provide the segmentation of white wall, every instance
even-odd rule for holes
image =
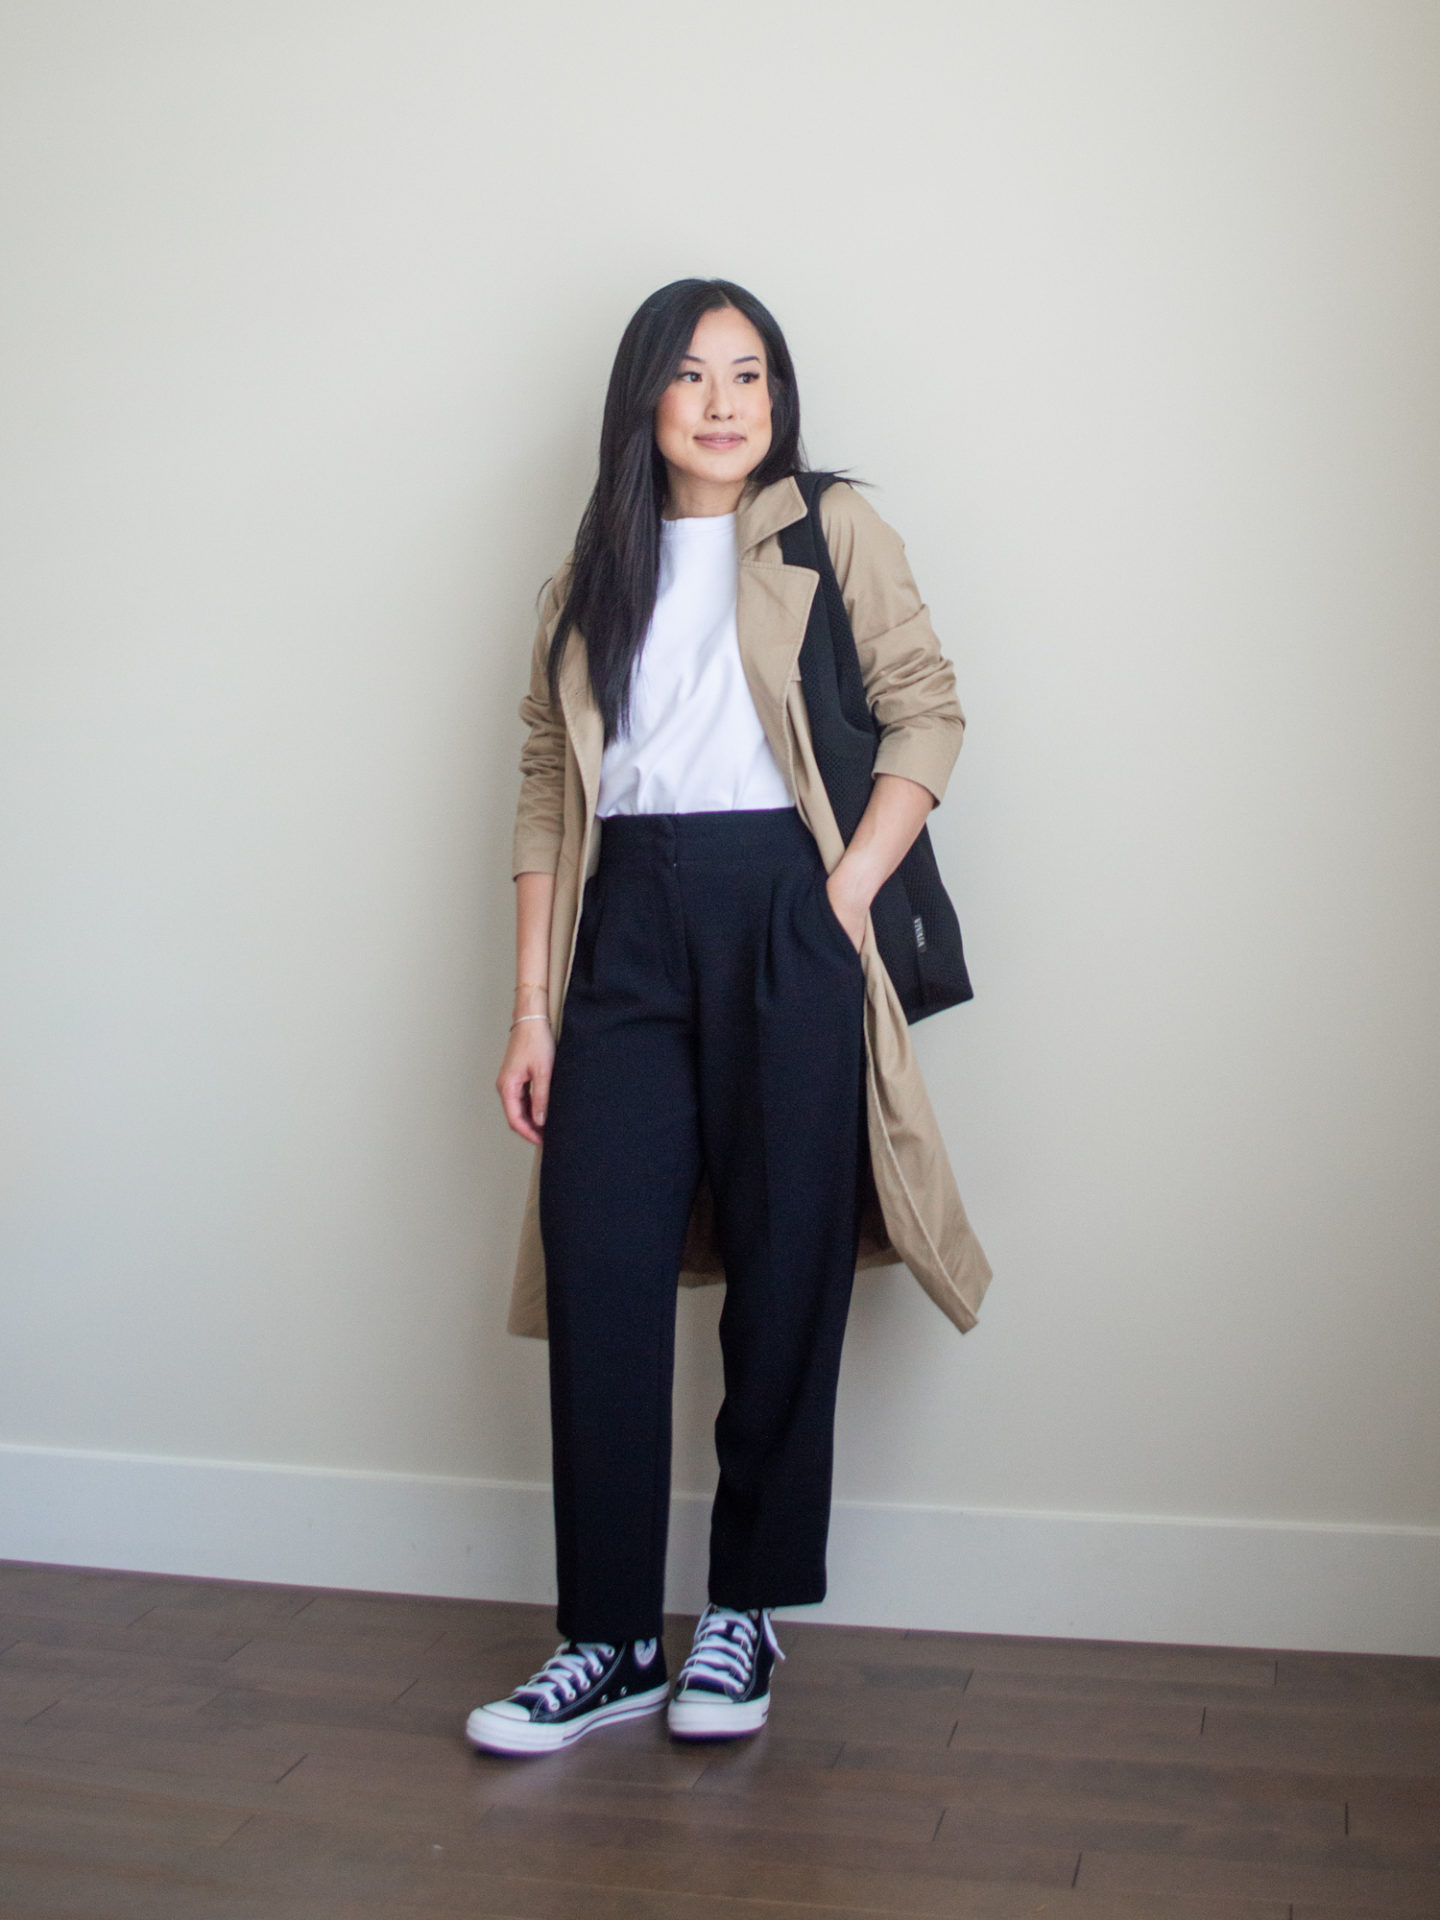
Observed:
[[[1437,482],[1440,478],[1440,10],[1399,0],[769,0],[703,12],[653,4],[7,2],[0,17],[4,391],[3,1302],[1,1548],[20,1555],[483,1592],[544,1587],[544,1500],[528,1494],[526,1547],[459,1568],[407,1531],[408,1489],[447,1486],[465,1512],[548,1474],[543,1348],[501,1331],[528,1150],[507,1135],[491,1091],[511,986],[508,845],[532,604],[587,495],[604,378],[623,320],[649,289],[684,272],[737,277],[774,307],[797,352],[811,456],[876,480],[955,661],[972,729],[934,835],[964,918],[979,998],[916,1032],[929,1084],[996,1279],[978,1331],[962,1343],[902,1271],[861,1280],[841,1396],[835,1617],[1440,1649],[1431,1593],[1440,1562],[1440,1130]],[[915,1508],[930,1540],[991,1520],[1050,1540],[1044,1597],[1009,1604],[1015,1574],[873,1573],[875,1543]],[[714,1292],[683,1303],[676,1487],[704,1493],[717,1384]],[[1333,1540],[1400,1609],[1388,1626],[1351,1597],[1312,1621],[1283,1544]],[[227,1479],[200,1462],[247,1463],[256,1510],[207,1546]],[[294,1551],[275,1550],[287,1478],[264,1469],[320,1469]],[[1071,1554],[1077,1515],[1109,1515],[1113,1552]],[[335,1489],[392,1491],[361,1525]],[[1241,1565],[1206,1544],[1245,1536],[1260,1556]],[[1150,1567],[1156,1515],[1183,1545]]]

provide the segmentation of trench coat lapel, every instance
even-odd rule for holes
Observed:
[[[743,496],[737,511],[737,547],[742,560],[764,541],[784,528],[804,518],[807,511],[803,494],[792,475]]]
[[[757,557],[757,549],[774,534],[806,516],[806,504],[794,479],[789,476],[743,501],[737,513],[738,582],[737,593],[737,626],[742,663],[762,724],[783,765],[787,756],[778,754],[778,742],[788,741],[785,714],[788,686],[798,670],[798,660],[819,575],[815,571]]]

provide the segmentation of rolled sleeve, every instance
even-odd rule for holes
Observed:
[[[937,804],[941,801],[962,742],[965,723],[950,662],[945,658],[912,575],[900,537],[852,486],[836,481],[821,496],[821,520],[854,633],[867,697],[882,732],[873,771],[903,776],[927,788]]]
[[[517,805],[512,852],[512,875],[529,871],[555,873],[563,840],[566,734],[563,717],[550,697],[547,675],[549,640],[560,605],[561,592],[558,577],[548,587],[532,652],[529,688],[519,704],[519,715],[527,730],[520,754],[521,787]]]

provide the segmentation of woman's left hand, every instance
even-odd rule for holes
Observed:
[[[904,776],[880,772],[874,776],[871,795],[857,828],[826,884],[831,907],[858,951],[861,947],[871,902],[916,839],[936,799],[926,787]]]
[[[844,874],[840,866],[827,878],[826,889],[832,909],[857,951],[861,948],[870,904],[869,896],[857,890],[848,875]]]

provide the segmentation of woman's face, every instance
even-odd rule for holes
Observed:
[[[732,510],[748,476],[762,462],[771,445],[771,407],[764,344],[755,328],[737,309],[723,308],[704,313],[694,331],[689,347],[655,411],[655,440],[669,470],[671,498],[717,512]],[[728,506],[712,504],[728,497]]]

